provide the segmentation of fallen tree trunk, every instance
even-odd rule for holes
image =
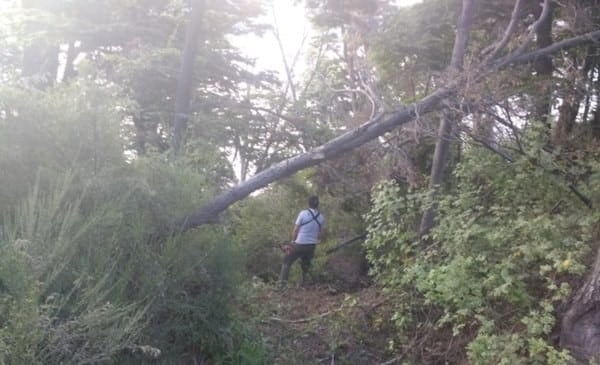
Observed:
[[[291,175],[296,172],[333,158],[358,147],[400,126],[413,120],[417,115],[428,113],[435,109],[440,101],[450,95],[454,87],[440,89],[423,99],[419,102],[388,115],[380,113],[370,120],[355,129],[345,133],[312,150],[280,162],[257,174],[213,199],[210,203],[200,208],[179,222],[176,226],[178,230],[183,231],[209,223],[214,222],[217,215],[234,203],[244,198],[253,192],[273,182]]]
[[[322,145],[307,152],[285,160],[275,164],[211,200],[211,201],[174,224],[173,231],[182,232],[205,224],[214,223],[218,215],[234,203],[246,197],[253,192],[273,182],[289,176],[298,171],[318,164],[352,150],[370,141],[411,121],[418,116],[437,110],[441,110],[441,101],[447,98],[466,82],[482,81],[497,70],[514,65],[528,63],[540,57],[584,44],[600,41],[600,31],[595,31],[567,39],[553,44],[545,48],[504,58],[491,63],[479,72],[480,76],[476,78],[472,75],[460,74],[446,86],[438,89],[420,101],[409,106],[405,106],[390,114],[380,113],[360,126],[337,137]]]

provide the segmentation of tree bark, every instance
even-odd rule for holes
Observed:
[[[580,105],[580,99],[581,97],[576,90],[565,90],[562,103],[559,109],[559,113],[554,135],[555,144],[562,144],[571,134],[575,125],[576,119]]]
[[[534,119],[549,127],[550,125],[548,117],[550,113],[552,88],[550,79],[553,72],[553,64],[551,56],[540,56],[534,63],[534,69],[538,78],[542,83],[540,95],[535,100],[535,106]],[[553,21],[552,11],[554,6],[552,0],[545,0],[544,4],[540,10],[539,20],[534,26],[536,34],[536,41],[538,48],[543,48],[552,44],[552,19]]]
[[[201,21],[203,9],[203,0],[191,0],[192,8],[186,31],[182,62],[177,87],[175,103],[174,129],[171,146],[172,159],[176,159],[180,151],[184,134],[189,117],[193,79],[193,71],[198,45]]]
[[[600,312],[598,309],[600,305],[600,250],[595,260],[592,270],[588,275],[584,283],[571,299],[567,310],[564,314],[561,324],[560,343],[561,347],[570,350],[574,358],[580,363],[586,363],[592,359],[596,358],[600,358]]]
[[[593,117],[591,121],[592,136],[597,140],[600,140],[600,105],[597,105],[595,110],[593,114]]]
[[[450,150],[450,141],[452,130],[452,124],[451,117],[449,112],[445,112],[442,119],[438,130],[438,134],[434,153],[430,178],[429,193],[429,204],[425,210],[421,219],[419,230],[419,236],[425,236],[433,228],[437,209],[437,200],[443,179],[445,169],[449,160]]]
[[[419,235],[424,236],[430,231],[434,224],[437,207],[437,199],[440,187],[443,181],[444,172],[445,168],[448,163],[450,154],[450,140],[453,120],[455,116],[454,113],[445,112],[439,126],[430,179],[430,204],[425,210],[422,217],[419,230]],[[462,7],[462,11],[458,23],[458,27],[451,60],[448,70],[450,74],[456,74],[462,68],[469,38],[469,34],[473,18],[474,6],[474,0],[463,0]]]

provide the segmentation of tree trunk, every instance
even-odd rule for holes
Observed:
[[[592,136],[597,140],[600,140],[600,106],[597,106],[593,114],[593,117],[591,121]]]
[[[600,251],[597,256],[591,272],[588,275],[583,285],[570,300],[568,308],[563,317],[561,325],[560,342],[561,347],[570,350],[572,355],[581,363],[586,363],[595,358],[600,358],[600,309],[600,267]]]
[[[552,85],[551,78],[553,71],[553,64],[551,56],[542,56],[537,59],[533,65],[537,77],[541,82],[540,94],[536,97],[534,117],[536,121],[541,122],[549,128],[550,128],[549,116],[551,108],[551,103]],[[537,15],[540,17],[538,25],[536,29],[536,41],[538,48],[543,48],[552,44],[552,22],[553,18],[552,14],[553,4],[551,0],[543,4],[549,8],[545,17],[543,8],[539,8],[540,13]]]
[[[426,235],[434,225],[435,218],[437,207],[437,201],[440,187],[443,181],[444,171],[449,160],[450,152],[450,140],[454,115],[448,112],[445,112],[439,126],[430,179],[430,204],[424,212],[421,221],[419,231],[420,236]],[[463,0],[461,16],[460,17],[450,65],[448,70],[451,75],[455,74],[462,68],[469,38],[469,34],[473,18],[474,6],[474,0]]]
[[[419,236],[423,236],[427,234],[433,226],[437,209],[437,200],[443,179],[445,168],[449,160],[450,150],[450,141],[452,129],[452,122],[449,113],[445,113],[440,124],[433,159],[430,180],[429,191],[429,201],[430,205],[426,208],[422,217],[419,229]]]
[[[563,96],[563,101],[559,109],[559,116],[557,122],[554,136],[555,144],[562,144],[570,136],[574,127],[580,104],[579,95],[576,95],[577,91],[569,90]]]
[[[189,116],[193,78],[193,69],[197,51],[203,6],[203,0],[191,0],[192,8],[190,18],[187,26],[181,66],[177,88],[175,102],[175,106],[174,129],[171,146],[172,158],[176,159],[180,151],[184,132],[186,128]]]

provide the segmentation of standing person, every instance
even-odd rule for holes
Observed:
[[[324,234],[325,217],[318,211],[319,201],[318,196],[310,196],[308,200],[308,209],[302,211],[298,214],[292,234],[292,248],[284,257],[279,279],[279,288],[284,288],[287,283],[291,265],[298,259],[301,259],[302,277],[302,284],[306,283],[308,271],[314,254],[317,243],[323,238]]]

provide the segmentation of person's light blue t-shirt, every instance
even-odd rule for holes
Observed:
[[[325,221],[324,216],[314,209],[308,209],[300,212],[297,218],[295,223],[299,228],[297,237],[295,243],[300,244],[314,244],[318,243],[318,238],[320,230],[324,227]]]

